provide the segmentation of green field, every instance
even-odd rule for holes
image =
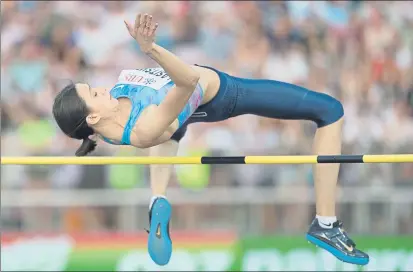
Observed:
[[[203,234],[190,236],[178,235],[174,240],[174,252],[170,263],[164,267],[158,267],[151,261],[146,250],[146,236],[130,234],[90,236],[85,235],[79,236],[58,235],[43,237],[37,236],[3,239],[1,256],[2,270],[25,271],[29,270],[80,271],[175,271],[179,270],[198,271],[324,271],[413,271],[413,236],[385,237],[355,237],[358,247],[365,250],[370,254],[371,260],[370,264],[363,268],[342,263],[327,253],[307,243],[304,237],[292,236],[274,236],[238,238],[233,235],[216,235],[212,233],[208,235]]]

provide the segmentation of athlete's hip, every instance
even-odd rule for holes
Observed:
[[[187,123],[206,122],[217,122],[229,119],[235,107],[237,99],[238,91],[238,84],[235,79],[235,78],[225,73],[210,67],[202,66],[201,67],[207,68],[213,71],[218,75],[219,79],[219,87],[214,97],[208,102],[198,107],[197,109],[190,117],[187,121]]]

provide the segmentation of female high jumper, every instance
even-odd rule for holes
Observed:
[[[217,122],[241,115],[248,114],[278,119],[299,120],[311,120],[317,125],[312,152],[317,155],[341,155],[341,137],[344,112],[342,104],[331,96],[291,84],[271,80],[238,78],[210,67],[195,65],[188,65],[172,53],[155,43],[155,34],[158,24],[152,21],[152,16],[138,14],[133,25],[125,21],[126,29],[139,45],[141,51],[159,64],[161,68],[131,69],[122,71],[115,86],[109,91],[105,88],[94,88],[85,83],[69,84],[54,98],[53,115],[62,131],[68,136],[84,141],[75,154],[82,157],[94,150],[96,144],[94,137],[98,136],[110,144],[123,145],[131,145],[138,148],[150,148],[150,156],[176,156],[179,142],[184,135],[189,124],[200,122]],[[308,241],[326,250],[342,261],[359,265],[366,265],[369,261],[369,256],[356,248],[355,244],[349,237],[336,217],[335,208],[335,199],[339,168],[339,164],[316,164],[313,169],[316,195],[316,216],[310,226],[306,236]],[[171,206],[166,197],[166,189],[173,167],[169,166],[150,165],[151,185],[153,195],[149,208],[149,225],[148,250],[153,261],[159,265],[165,265],[169,262],[172,252],[172,243],[169,233],[169,224],[171,216]]]

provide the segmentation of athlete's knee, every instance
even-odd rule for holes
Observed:
[[[327,126],[336,122],[341,119],[344,115],[344,111],[342,103],[333,97],[323,93],[310,91],[306,95],[304,99],[301,104],[301,106],[307,113],[308,119],[314,121],[317,125],[318,128]]]
[[[341,102],[338,100],[330,96],[324,94],[323,100],[324,100],[319,110],[318,109],[317,119],[314,121],[316,122],[318,127],[324,127],[337,122],[338,121],[343,118],[344,114],[344,108]]]

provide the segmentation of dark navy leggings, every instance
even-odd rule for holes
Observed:
[[[225,120],[229,118],[245,114],[251,114],[264,117],[289,120],[310,120],[316,123],[319,128],[334,123],[340,119],[344,114],[343,105],[336,99],[323,93],[315,92],[299,86],[274,80],[252,79],[247,79],[234,77],[210,67],[205,67],[216,71],[220,78],[220,88],[216,96],[209,102],[199,107],[195,113],[189,119],[171,138],[178,141],[185,135],[187,124],[198,122],[216,122]]]

